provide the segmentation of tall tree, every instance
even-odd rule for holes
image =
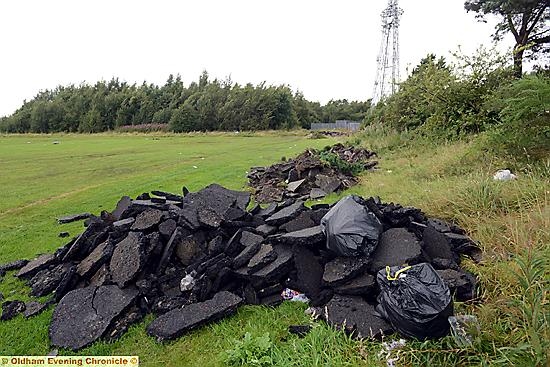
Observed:
[[[496,30],[493,36],[495,40],[500,41],[506,33],[511,32],[515,38],[516,44],[514,48],[513,53],[515,76],[522,77],[522,67],[524,54],[528,49],[533,55],[543,50],[548,51],[548,46],[550,43],[550,0],[466,0],[464,6],[467,11],[472,11],[477,13],[477,17],[483,20],[485,15],[490,14],[496,15],[500,17],[500,22],[496,25]]]

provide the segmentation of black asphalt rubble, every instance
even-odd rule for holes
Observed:
[[[379,241],[369,240],[369,246],[376,246],[372,253],[354,257],[340,257],[327,248],[325,233],[320,223],[333,206],[321,203],[308,208],[303,200],[289,198],[278,204],[249,208],[250,194],[226,189],[216,183],[191,194],[184,188],[181,195],[157,191],[143,194],[134,200],[123,196],[113,212],[90,217],[84,232],[51,254],[43,254],[31,261],[22,260],[0,266],[2,272],[14,271],[15,276],[28,282],[33,296],[49,296],[46,302],[32,301],[25,303],[10,298],[2,304],[2,320],[8,320],[20,314],[30,318],[55,303],[49,334],[53,346],[78,350],[100,339],[111,340],[123,334],[131,324],[140,321],[147,313],[157,316],[147,327],[148,334],[160,340],[174,339],[197,327],[233,314],[241,304],[277,305],[283,301],[280,291],[289,288],[305,294],[319,315],[330,324],[360,338],[378,337],[392,332],[391,326],[376,315],[375,308],[379,289],[376,282],[377,271],[389,265],[431,263],[458,300],[467,302],[475,297],[476,277],[460,268],[461,255],[479,259],[479,249],[463,230],[451,224],[427,217],[418,209],[383,203],[377,197],[358,201],[367,212],[374,214],[382,226]]]
[[[295,158],[267,167],[252,167],[248,175],[249,185],[254,191],[255,200],[260,203],[280,202],[287,198],[320,199],[332,193],[346,189],[356,184],[357,180],[353,173],[343,169],[343,165],[354,165],[362,170],[373,169],[379,163],[372,159],[377,154],[363,148],[347,147],[341,144],[336,144],[321,151],[307,150]],[[335,160],[339,160],[342,164],[338,165]],[[329,165],[326,160],[331,161]]]

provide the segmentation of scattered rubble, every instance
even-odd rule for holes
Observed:
[[[288,328],[289,333],[296,335],[299,337],[303,337],[305,336],[311,331],[312,327],[309,325],[290,325]]]
[[[93,216],[92,215],[91,213],[80,213],[78,214],[73,214],[58,218],[58,223],[60,224],[64,224],[73,222],[87,219]]]
[[[147,333],[152,336],[155,336],[159,341],[177,338],[187,331],[194,329],[204,324],[224,317],[230,315],[235,312],[238,306],[242,303],[242,299],[234,294],[226,291],[221,291],[208,301],[187,305],[170,311],[154,320],[147,328]]]
[[[9,320],[13,318],[19,314],[25,311],[25,303],[21,301],[17,300],[13,301],[7,301],[2,304],[2,313],[0,317],[0,320],[3,321]]]
[[[335,137],[348,136],[352,134],[352,132],[351,131],[331,130],[314,130],[307,136],[312,139],[317,139],[321,137]]]
[[[31,301],[25,304],[25,309],[23,313],[26,318],[29,318],[39,314],[40,313],[46,309],[51,303],[47,302],[46,303],[42,303],[35,301]]]
[[[255,200],[260,203],[280,202],[287,198],[318,199],[338,191],[346,189],[356,184],[357,180],[354,176],[360,171],[374,168],[379,162],[371,159],[377,154],[362,148],[346,147],[340,143],[320,151],[307,150],[295,158],[267,167],[252,167],[248,175],[250,187],[254,189]]]
[[[315,311],[322,318],[335,328],[340,329],[359,338],[370,338],[379,339],[383,336],[393,333],[391,325],[378,316],[373,305],[366,302],[363,298],[356,296],[345,296],[335,295],[324,308]]]
[[[466,301],[475,297],[475,276],[460,269],[460,255],[479,259],[479,248],[459,227],[426,216],[418,209],[383,203],[377,198],[359,199],[359,205],[380,223],[380,240],[368,242],[375,250],[368,255],[343,257],[327,248],[327,239],[321,221],[333,206],[323,204],[307,207],[302,199],[287,198],[281,203],[249,208],[250,194],[226,189],[214,184],[191,194],[184,188],[181,195],[157,191],[140,195],[134,200],[123,196],[113,212],[91,217],[84,232],[53,253],[41,255],[31,261],[18,261],[0,266],[2,271],[17,271],[16,276],[28,282],[33,296],[50,296],[45,302],[11,300],[2,304],[2,320],[8,320],[21,313],[30,318],[55,303],[49,334],[52,346],[77,350],[99,339],[110,340],[121,336],[131,324],[152,313],[157,316],[147,327],[147,332],[159,340],[174,339],[193,329],[231,314],[242,304],[275,306],[283,302],[282,290],[288,288],[300,293],[328,323],[361,338],[379,337],[392,332],[392,327],[374,312],[379,289],[375,280],[378,270],[385,266],[430,262],[458,299]],[[288,167],[298,175],[317,167],[313,156],[305,156]],[[306,179],[295,190],[308,187],[313,180]]]

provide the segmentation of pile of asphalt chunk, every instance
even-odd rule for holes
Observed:
[[[295,158],[267,167],[252,167],[248,175],[249,186],[254,189],[254,195],[256,202],[262,203],[279,202],[288,198],[298,198],[302,200],[321,198],[329,194],[343,190],[355,185],[357,180],[351,171],[345,169],[344,165],[353,165],[364,170],[373,169],[379,162],[371,159],[377,154],[363,148],[347,147],[341,144],[336,144],[321,151],[307,150]]]
[[[123,334],[129,326],[151,313],[157,317],[146,327],[148,334],[160,340],[174,339],[193,329],[232,314],[242,304],[275,306],[283,301],[281,290],[288,288],[304,293],[327,322],[358,337],[375,337],[392,332],[391,327],[374,313],[378,291],[375,273],[384,266],[430,262],[461,302],[475,297],[475,277],[460,268],[461,254],[478,260],[479,250],[473,241],[458,227],[426,216],[418,209],[380,202],[377,198],[368,198],[363,204],[379,218],[384,230],[371,257],[339,257],[326,249],[326,239],[319,223],[331,207],[323,203],[307,208],[302,201],[290,199],[263,208],[257,205],[249,209],[250,193],[229,190],[213,184],[197,192],[189,193],[185,187],[181,196],[153,190],[134,199],[123,197],[113,211],[88,218],[84,232],[52,254],[44,254],[31,261],[18,261],[0,266],[0,272],[16,271],[16,276],[27,281],[33,296],[49,296],[46,302],[23,302],[11,299],[3,303],[1,320],[9,320],[20,313],[29,318],[55,303],[49,334],[53,346],[78,350],[99,339],[112,340]]]

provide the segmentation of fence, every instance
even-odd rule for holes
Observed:
[[[360,123],[352,121],[344,120],[338,120],[334,123],[312,123],[310,130],[333,130],[340,129],[345,130],[356,131],[360,129]]]

